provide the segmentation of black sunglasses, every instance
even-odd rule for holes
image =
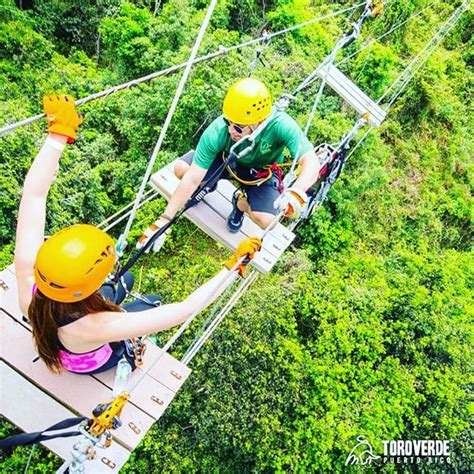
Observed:
[[[227,125],[228,126],[232,126],[235,130],[237,133],[242,134],[244,130],[248,125],[241,125],[231,122],[226,118],[224,116],[224,121]]]

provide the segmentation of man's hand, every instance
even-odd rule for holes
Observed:
[[[152,224],[145,230],[143,234],[139,239],[136,245],[137,250],[143,248],[151,237],[159,231],[168,221],[167,219],[160,218]],[[151,248],[150,248],[145,252],[148,253],[152,249],[155,253],[159,251],[165,242],[166,238],[170,231],[168,228],[165,232],[156,239]]]
[[[77,129],[83,121],[82,117],[76,111],[74,100],[71,96],[57,95],[47,95],[43,97],[43,108],[48,124],[48,132],[66,136],[68,139],[68,143],[73,143],[76,138]]]
[[[225,266],[230,270],[234,267],[241,258],[246,257],[251,261],[254,257],[255,253],[261,249],[262,243],[261,239],[257,237],[249,238],[244,240],[239,244],[234,253],[225,263]],[[235,270],[242,276],[244,277],[247,263],[242,262]]]
[[[290,187],[274,201],[274,208],[280,210],[278,211],[283,212],[286,217],[295,218],[299,217],[304,207],[308,200],[307,194],[302,190],[295,187]]]

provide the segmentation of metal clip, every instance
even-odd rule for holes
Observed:
[[[173,376],[178,380],[181,380],[182,378],[182,376],[173,370],[171,370],[170,373]]]
[[[134,422],[129,422],[128,426],[130,427],[135,434],[139,435],[141,432],[141,431]]]
[[[113,462],[109,459],[105,457],[102,457],[101,460],[101,462],[111,469],[115,469],[116,467],[116,463]]]
[[[155,395],[151,396],[151,400],[160,405],[163,405],[164,403],[164,402],[155,396],[153,396]]]

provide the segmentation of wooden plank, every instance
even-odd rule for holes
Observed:
[[[317,70],[319,76],[326,79],[328,85],[356,110],[358,113],[363,114],[367,112],[370,112],[369,123],[374,126],[379,126],[386,116],[386,112],[360,89],[360,88],[346,76],[335,66],[332,64],[327,74],[328,66],[326,65]]]
[[[204,200],[209,206],[225,220],[232,210],[232,197],[236,187],[228,180],[223,179],[219,181],[216,191],[207,195]],[[154,184],[157,183],[160,177],[166,179],[167,186],[169,185],[168,191],[170,196],[174,192],[179,182],[178,178],[174,175],[169,166],[168,166],[153,175],[151,179]],[[245,216],[241,231],[246,236],[256,236],[261,235],[262,229],[249,218]],[[285,242],[291,243],[294,237],[292,232],[279,222],[276,227],[272,231],[276,237]],[[280,236],[286,236],[282,240]],[[174,167],[174,161],[171,167]]]
[[[233,234],[228,231],[225,220],[212,209],[208,205],[206,202],[202,202],[186,211],[185,215],[197,226],[214,239],[221,243],[229,249],[234,250],[240,242],[248,236],[240,232]],[[169,174],[169,170],[163,169],[153,175],[151,181],[153,185],[167,200],[174,191],[175,187]],[[271,270],[272,266],[276,263],[276,259],[270,255],[265,254],[263,257],[257,254],[251,263],[260,271],[266,273]]]
[[[329,77],[334,85],[340,86],[346,90],[348,95],[350,95],[361,104],[360,106],[370,111],[374,116],[374,118],[381,121],[385,116],[385,112],[371,99],[353,82],[336,67],[332,65]]]
[[[175,392],[171,390],[153,377],[147,374],[137,387],[130,393],[130,402],[152,417],[156,420],[160,418],[175,396]],[[108,387],[112,389],[115,377],[115,370],[111,370],[92,376],[102,382]],[[138,368],[130,375],[130,384],[143,375],[143,370]],[[147,359],[150,357],[145,355]]]
[[[246,216],[241,230],[237,233],[233,234],[227,231],[226,220],[232,209],[232,194],[236,188],[228,180],[220,180],[216,191],[207,195],[202,202],[187,211],[186,215],[191,221],[205,232],[228,248],[234,250],[241,241],[250,236],[257,236],[262,234],[262,230]],[[278,259],[294,238],[294,234],[279,223],[271,233],[274,237],[265,238],[262,249],[255,257],[251,264],[264,273],[269,272]],[[174,193],[179,181],[172,171],[174,162],[153,175],[150,180],[153,186],[167,199]]]
[[[25,432],[32,432],[41,431],[50,426],[65,419],[76,416],[73,412],[67,409],[54,400],[3,362],[0,362],[0,377],[2,389],[0,397],[0,414]],[[97,458],[86,462],[85,467],[86,472],[103,473],[118,473],[132,453],[115,442],[106,450],[96,447]],[[63,459],[70,460],[72,447],[81,437],[80,436],[68,438],[60,438],[40,443]]]
[[[38,355],[33,347],[32,340],[30,332],[0,309],[1,339],[1,355],[7,362],[53,397],[59,400],[70,409],[85,416],[90,416],[97,403],[109,402],[112,398],[111,390],[90,376],[75,374],[64,371],[58,376],[49,371],[41,360],[34,361]],[[134,449],[154,422],[153,418],[146,414],[131,403],[128,403],[124,409],[122,415],[123,426],[114,432],[114,437],[130,450]]]
[[[205,232],[231,250],[235,250],[238,244],[248,236],[240,232],[233,234],[228,231],[224,219],[214,212],[203,212],[204,207],[202,205],[193,207],[187,211],[187,215],[191,221]],[[263,248],[261,251],[257,253],[251,263],[256,269],[264,273],[268,273],[276,262],[276,258],[270,254]]]
[[[130,402],[157,420],[161,416],[171,401],[174,397],[174,392],[170,390],[165,386],[157,381],[152,377],[147,375],[141,384],[135,389],[131,395]],[[2,301],[3,307],[8,313],[12,317],[26,328],[31,331],[31,326],[24,321],[17,302],[16,281],[15,277],[7,268],[4,272],[0,273],[0,278],[4,280],[8,286],[6,297],[4,301]],[[116,372],[112,369],[103,373],[92,375],[92,377],[102,382],[108,387],[112,389]],[[130,377],[133,379],[137,378],[140,371],[139,369]]]
[[[154,363],[160,354],[162,349],[147,339],[147,348],[144,360],[143,370],[148,370],[153,365],[149,373],[154,378],[169,389],[175,393],[179,390],[191,373],[191,369],[179,361],[172,357],[169,353],[165,353],[161,359],[155,364]]]
[[[21,311],[19,305],[16,278],[13,272],[14,268],[11,266],[1,272],[0,273],[0,282],[4,282],[0,286],[0,309],[2,309],[26,328],[31,328],[27,321],[25,321],[24,316]]]

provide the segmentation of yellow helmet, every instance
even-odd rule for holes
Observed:
[[[44,295],[53,300],[66,303],[76,302],[85,299],[99,288],[113,268],[116,258],[114,241],[108,234],[92,225],[81,224],[68,227],[56,233],[43,243],[38,252],[34,268],[34,276],[37,287]]]
[[[245,78],[237,81],[229,88],[223,102],[223,113],[224,117],[235,124],[246,125],[256,124],[262,121],[270,115],[272,107],[272,102],[270,94],[264,83],[254,78]]]

